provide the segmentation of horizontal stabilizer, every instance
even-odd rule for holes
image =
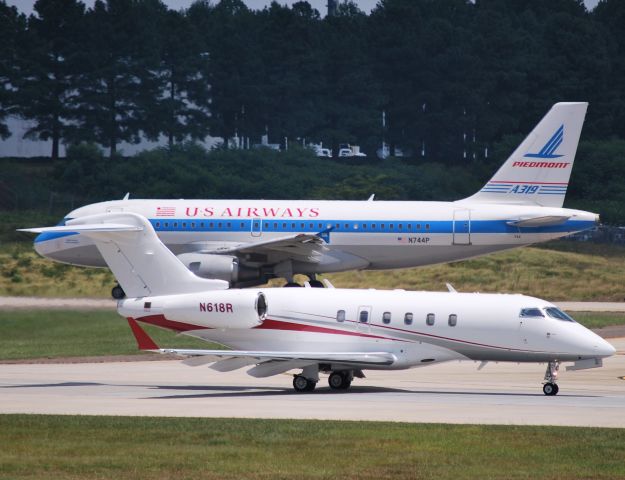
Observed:
[[[141,215],[128,212],[112,212],[69,220],[62,226],[24,229],[33,233],[70,232],[78,233],[92,239],[106,263],[129,298],[189,293],[228,289],[229,283],[221,280],[200,278],[193,273],[161,242],[149,220]]]
[[[508,225],[520,227],[522,228],[551,226],[560,225],[566,222],[571,217],[567,216],[542,216],[538,217],[526,218],[507,222]]]
[[[106,223],[95,223],[93,224],[87,224],[70,226],[64,225],[65,226],[43,227],[22,229],[18,229],[17,231],[33,233],[47,233],[70,232],[74,232],[78,233],[83,232],[134,232],[144,229],[140,226],[124,224]]]

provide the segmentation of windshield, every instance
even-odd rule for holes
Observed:
[[[523,308],[520,313],[520,317],[544,317],[544,315],[542,311],[538,308]]]
[[[548,316],[556,319],[565,321],[574,322],[575,320],[571,317],[561,310],[555,307],[547,307],[549,308],[545,308],[545,310]]]

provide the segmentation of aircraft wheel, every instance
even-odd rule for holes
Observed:
[[[296,287],[301,287],[303,286],[298,283],[294,282],[289,282],[285,284],[283,288]]]
[[[316,386],[316,382],[312,381],[301,375],[295,375],[293,379],[293,386],[296,392],[310,392],[314,390]]]
[[[315,288],[325,288],[324,284],[321,281],[317,280],[310,280],[309,283],[310,287]]]
[[[558,384],[550,383],[545,383],[543,386],[543,393],[548,396],[554,396],[558,393],[559,389],[560,388],[556,385]]]
[[[117,285],[112,289],[111,294],[113,298],[118,300],[122,299],[126,296],[124,291],[120,285]]]
[[[351,385],[351,381],[348,376],[343,373],[339,372],[333,372],[328,379],[328,383],[331,389],[340,390],[348,389]]]

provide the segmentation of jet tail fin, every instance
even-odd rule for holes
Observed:
[[[555,104],[491,179],[479,192],[463,200],[463,202],[482,203],[499,203],[556,207],[562,207],[569,181],[588,103],[584,102],[565,102]]]
[[[92,239],[112,272],[128,297],[153,296],[227,289],[229,283],[221,280],[200,278],[193,273],[160,241],[148,219],[139,214],[120,212],[94,215],[68,221],[65,226],[29,229],[24,230],[36,233],[65,231],[70,232],[77,232]]]

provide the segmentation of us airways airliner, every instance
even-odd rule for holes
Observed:
[[[588,103],[557,103],[552,108],[482,189],[470,197],[452,202],[341,201],[201,200],[122,200],[92,204],[70,212],[63,222],[105,212],[134,212],[147,217],[161,239],[187,267],[199,276],[227,280],[232,286],[251,286],[260,284],[272,277],[284,277],[290,281],[295,273],[305,274],[314,279],[316,274],[354,269],[387,269],[411,267],[459,260],[511,248],[554,239],[591,228],[598,222],[598,215],[584,211],[562,208]],[[88,266],[105,266],[105,262],[90,238],[76,231],[44,232],[35,239],[35,248],[41,255],[66,263]],[[117,298],[123,297],[123,293],[117,286],[112,293]]]
[[[299,392],[313,391],[321,373],[329,373],[328,382],[331,389],[347,389],[355,377],[364,377],[364,369],[390,370],[424,366],[452,360],[531,362],[548,363],[542,390],[547,395],[558,394],[557,378],[560,362],[573,362],[572,370],[600,367],[603,359],[616,352],[609,343],[577,323],[554,305],[541,299],[520,295],[448,293],[303,288],[293,289],[228,289],[228,281],[196,277],[159,239],[150,220],[136,213],[107,213],[68,221],[67,225],[29,230],[38,233],[58,233],[77,232],[91,239],[128,296],[117,304],[118,312],[127,319],[141,349],[182,355],[189,366],[211,365],[212,369],[224,372],[246,367],[251,376],[265,377],[293,370],[302,371],[293,376],[293,388]],[[139,323],[154,325],[209,341],[221,343],[233,350],[159,349],[141,327]]]

